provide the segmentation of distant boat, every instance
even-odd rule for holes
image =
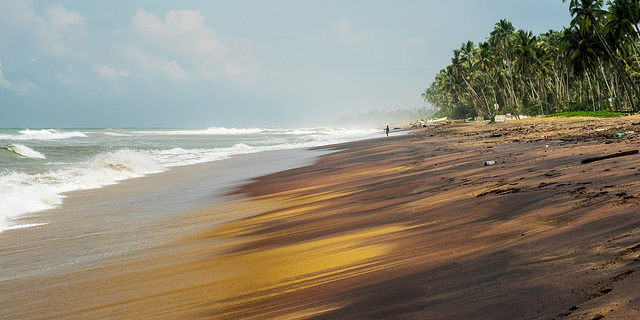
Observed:
[[[427,124],[431,124],[439,122],[445,121],[449,118],[446,117],[442,117],[444,118],[434,119],[429,119],[427,122]]]

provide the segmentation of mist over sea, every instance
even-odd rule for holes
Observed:
[[[54,208],[64,202],[65,193],[76,190],[100,188],[123,180],[165,171],[172,167],[181,166],[226,159],[234,155],[276,150],[306,148],[383,136],[382,132],[374,129],[364,130],[321,128],[292,129],[278,128],[233,128],[213,127],[199,130],[167,129],[50,129],[28,130],[0,129],[0,231],[28,227],[33,225],[17,223],[16,218],[26,214]]]

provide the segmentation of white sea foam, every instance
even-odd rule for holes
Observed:
[[[12,230],[26,228],[43,225],[45,225],[45,223],[34,223],[30,224],[26,224],[14,225],[7,226],[4,230]],[[2,230],[3,229],[0,229],[0,233]]]
[[[131,136],[130,134],[126,134],[114,132],[102,132],[102,134],[111,136],[120,137],[127,137]]]
[[[11,172],[0,176],[0,231],[24,227],[15,223],[16,218],[26,213],[50,209],[62,203],[64,193],[75,190],[98,188],[107,185],[126,179],[143,176],[152,173],[160,172],[165,169],[149,155],[145,153],[129,150],[121,150],[114,152],[100,154],[90,161],[76,168],[64,169],[38,174],[28,174],[17,172]]]
[[[268,129],[256,128],[236,128],[214,127],[210,127],[210,128],[198,130],[151,130],[135,131],[136,134],[161,135],[225,135],[248,135],[253,134],[268,133]]]
[[[25,158],[42,159],[46,159],[46,158],[43,154],[28,147],[20,144],[11,144],[4,147],[8,150],[13,152],[18,155]]]
[[[263,133],[269,131],[267,129],[257,128],[235,128],[215,127],[211,127],[201,132],[214,135],[239,135],[254,134],[258,134]]]
[[[98,188],[123,180],[165,170],[166,168],[220,160],[234,155],[266,151],[313,147],[382,136],[381,130],[362,130],[358,131],[326,128],[307,128],[297,129],[275,128],[232,128],[213,127],[203,130],[137,130],[117,129],[106,131],[93,131],[88,135],[75,131],[37,130],[25,130],[15,134],[7,134],[14,140],[40,139],[37,144],[60,148],[58,154],[49,156],[53,161],[40,164],[35,161],[28,161],[15,157],[17,166],[9,170],[0,163],[0,231],[23,227],[18,220],[20,215],[53,208],[61,204],[67,192],[83,189]],[[13,143],[11,151],[24,157],[37,158],[44,155],[33,149]],[[71,137],[87,137],[80,140],[56,141]],[[95,149],[98,153],[89,160],[83,160]],[[104,146],[110,146],[117,151],[104,152]],[[221,135],[225,138],[209,139],[209,135]],[[29,169],[28,173],[19,172],[23,168]],[[139,149],[125,149],[134,147]],[[93,133],[106,133],[97,135]]]
[[[166,167],[170,167],[188,165],[219,160],[228,158],[230,154],[221,150],[215,149],[211,150],[205,149],[192,149],[174,148],[172,149],[151,151],[150,154],[156,161]]]
[[[18,131],[19,135],[8,134],[4,134],[0,135],[0,139],[5,140],[17,140],[21,141],[28,140],[55,140],[66,139],[76,137],[87,137],[84,133],[76,131],[71,131],[67,132],[51,129],[47,129],[35,130],[25,129],[27,130]]]
[[[198,130],[143,130],[135,131],[136,134],[159,135],[219,135],[223,136],[244,135],[276,135],[280,134],[285,135],[311,135],[315,134],[326,135],[347,134],[351,136],[365,134],[379,131],[377,130],[357,130],[334,128],[326,128],[322,127],[318,128],[237,128],[215,127],[208,127],[210,128]]]
[[[239,144],[235,144],[230,148],[237,150],[241,150],[243,151],[250,150],[254,149],[246,144],[242,143],[237,143]]]

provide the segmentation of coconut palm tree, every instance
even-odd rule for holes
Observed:
[[[515,58],[514,65],[514,69],[517,73],[519,79],[521,80],[520,93],[522,97],[523,107],[526,107],[525,102],[528,98],[539,100],[534,86],[534,82],[537,77],[536,73],[538,72],[535,67],[538,63],[538,56],[536,51],[537,37],[533,36],[531,31],[526,31],[521,29],[515,34],[514,49],[514,54]]]
[[[603,0],[572,0],[569,7],[572,18],[570,26],[572,28],[577,26],[581,33],[582,34],[594,32],[594,33],[599,34],[601,30],[601,23],[607,12],[603,8],[602,10]]]
[[[568,84],[566,75],[568,71],[566,67],[566,57],[565,50],[563,50],[563,42],[562,33],[554,30],[549,30],[548,32],[539,36],[541,43],[541,47],[544,47],[545,55],[543,62],[547,70],[544,80],[552,99],[555,104],[552,111],[557,112],[563,108],[563,100],[568,101],[567,95],[568,91]]]
[[[593,33],[600,41],[607,55],[607,60],[611,62],[617,72],[622,78],[622,83],[628,103],[631,105],[633,111],[635,111],[634,99],[636,91],[635,87],[625,67],[625,62],[622,61],[614,47],[604,36],[602,24],[607,16],[608,12],[602,9],[603,0],[572,0],[570,6],[570,11],[573,18],[571,22],[571,27],[578,26],[582,35],[586,33]]]
[[[492,49],[494,55],[497,62],[496,67],[500,66],[499,72],[496,73],[496,81],[503,84],[505,95],[504,107],[515,107],[517,104],[517,98],[515,92],[513,68],[513,43],[515,28],[509,21],[503,19],[494,25],[494,29],[490,34],[488,41]]]
[[[607,2],[609,7],[606,15],[606,19],[604,27],[604,33],[613,36],[614,39],[620,41],[628,41],[632,43],[638,40],[638,32],[636,20],[638,15],[638,5],[636,1],[622,0],[615,0]]]
[[[582,103],[590,103],[589,107],[594,110],[604,107],[602,96],[614,99],[614,108],[625,107],[634,110],[640,79],[640,34],[638,22],[640,17],[639,0],[608,0],[606,11],[603,4],[604,0],[569,0],[569,6],[572,17],[570,27],[561,32],[551,30],[535,37],[530,31],[516,30],[508,20],[499,20],[485,42],[475,43],[468,41],[453,51],[451,63],[438,74],[435,81],[423,93],[422,97],[446,112],[462,115],[473,109],[479,114],[492,117],[496,112],[495,104],[512,112],[544,113],[581,107]]]
[[[573,74],[581,79],[586,79],[589,86],[588,94],[590,95],[594,112],[596,109],[596,105],[592,95],[594,83],[593,80],[596,76],[596,71],[599,67],[598,64],[604,54],[602,46],[599,40],[592,34],[581,34],[577,28],[565,29],[564,37],[566,42],[566,48],[568,51],[568,65],[572,68]]]
[[[462,44],[461,50],[453,50],[454,55],[451,59],[452,63],[451,67],[455,70],[456,80],[461,80],[466,89],[465,95],[461,95],[466,99],[469,105],[473,105],[474,109],[480,110],[483,103],[482,99],[474,88],[473,73],[473,65],[470,51],[467,51],[468,48],[472,48],[474,46],[466,47],[469,43],[473,44],[471,41],[466,44]]]

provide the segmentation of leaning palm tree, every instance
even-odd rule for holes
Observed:
[[[616,40],[633,42],[638,40],[639,30],[638,32],[636,21],[638,14],[638,5],[636,1],[622,0],[614,0],[608,2],[609,8],[606,15],[606,19],[604,27],[604,33],[608,35],[612,35]]]
[[[636,92],[635,87],[623,63],[615,50],[608,41],[604,38],[602,23],[605,19],[607,11],[602,9],[603,0],[572,0],[570,4],[570,11],[573,18],[571,22],[571,27],[578,27],[582,36],[588,33],[593,33],[600,41],[607,55],[606,57],[613,65],[618,73],[623,78],[622,84],[625,90],[626,97],[633,111],[635,111],[633,98]]]
[[[608,2],[609,8],[604,27],[604,33],[612,45],[616,47],[626,44],[630,44],[634,52],[634,56],[638,57],[638,49],[636,44],[639,35],[636,22],[636,18],[638,14],[638,6],[635,1],[623,0],[614,0]],[[640,61],[636,57],[635,61],[637,66],[640,66]]]
[[[544,114],[539,94],[535,87],[535,83],[538,79],[540,70],[537,68],[540,64],[537,46],[537,37],[533,35],[531,31],[527,31],[520,29],[516,34],[514,46],[514,54],[516,58],[514,62],[514,67],[518,74],[522,82],[521,92],[531,98],[537,100],[540,105],[540,112]],[[523,96],[523,100],[527,98],[527,96]]]
[[[603,21],[607,11],[602,8],[603,4],[603,0],[572,0],[570,7],[570,12],[573,19],[571,20],[570,27],[572,28],[577,26],[582,34],[594,32],[596,34],[601,34],[601,26],[600,22]]]
[[[467,56],[468,52],[463,55],[461,50],[453,50],[454,55],[451,59],[452,62],[451,66],[455,71],[456,80],[462,80],[465,86],[467,95],[462,96],[467,100],[469,105],[473,105],[475,110],[480,110],[482,104],[482,100],[474,88],[472,84],[473,66],[469,60]],[[466,49],[465,43],[462,48]]]
[[[568,52],[568,63],[572,68],[573,74],[581,79],[586,79],[590,89],[588,92],[592,102],[594,112],[596,109],[595,100],[592,95],[593,91],[593,81],[596,77],[596,70],[600,68],[598,64],[601,58],[605,53],[599,40],[592,34],[582,35],[576,27],[571,29],[565,29],[564,37],[566,44],[566,49]]]
[[[492,49],[492,51],[496,61],[496,80],[502,84],[505,91],[505,106],[508,105],[515,107],[517,104],[517,96],[515,93],[515,80],[513,70],[513,46],[515,27],[508,21],[504,19],[495,24],[494,29],[490,34],[488,41]]]
[[[482,77],[485,82],[483,85],[489,89],[493,98],[493,105],[487,104],[486,108],[488,108],[488,112],[492,117],[496,112],[498,107],[493,107],[495,104],[504,106],[504,98],[506,95],[505,91],[497,80],[495,75],[499,72],[496,66],[497,59],[492,55],[490,43],[486,42],[481,42],[478,47],[474,62],[482,73]],[[502,99],[499,102],[499,95]],[[499,94],[495,91],[501,92]]]

